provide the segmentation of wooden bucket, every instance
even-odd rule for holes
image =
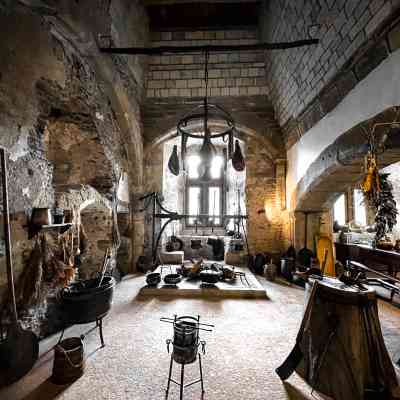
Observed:
[[[85,366],[84,353],[84,347],[82,339],[78,337],[72,337],[63,340],[55,346],[53,370],[51,380],[53,383],[62,385],[70,383],[78,379],[83,375]]]

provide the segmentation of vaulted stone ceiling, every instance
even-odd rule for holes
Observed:
[[[151,46],[178,46],[255,44],[259,43],[259,20],[261,1],[220,1],[211,3],[207,2],[151,0],[144,1],[150,18]],[[273,107],[267,96],[267,84],[265,76],[265,55],[263,51],[234,52],[211,52],[209,62],[209,95],[214,103],[224,107],[230,113],[234,113],[237,123],[263,137],[271,148],[271,155],[276,157],[276,152],[283,150],[281,130],[275,119]],[[186,53],[181,55],[169,54],[150,57],[147,76],[147,96],[142,108],[145,145],[156,142],[177,124],[179,118],[201,102],[205,94],[204,73],[204,53]]]

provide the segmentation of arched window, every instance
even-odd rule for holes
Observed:
[[[225,172],[226,167],[224,158],[220,155],[215,155],[212,160],[209,180],[201,178],[202,172],[202,164],[199,154],[192,154],[187,157],[186,163],[187,168],[185,204],[186,214],[190,215],[186,223],[187,226],[192,227],[197,225],[202,227],[221,226],[223,222],[221,217],[225,212]]]

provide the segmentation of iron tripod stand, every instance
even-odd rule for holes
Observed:
[[[197,383],[201,383],[201,397],[202,399],[205,392],[202,367],[201,355],[202,354],[198,353],[199,368],[200,378],[187,384],[184,384],[184,374],[186,362],[180,363],[181,365],[180,382],[175,381],[172,377],[173,364],[174,360],[172,352],[171,357],[169,371],[167,386],[165,398],[167,400],[169,395],[170,383],[172,382],[179,386],[180,390],[180,395],[179,400],[183,400],[183,394],[184,388],[191,386]],[[202,350],[203,356],[205,353],[205,346],[206,342],[204,341],[199,342],[202,346]],[[172,342],[170,338],[167,341],[168,352],[169,350],[169,346]]]
[[[171,356],[165,400],[169,399],[168,398],[171,381],[180,388],[180,400],[183,400],[183,394],[184,388],[191,386],[197,383],[201,383],[201,387],[202,393],[201,398],[203,398],[204,390],[204,386],[201,355],[199,349],[201,345],[201,352],[204,356],[205,350],[206,342],[199,339],[199,330],[203,331],[212,332],[213,325],[200,322],[200,316],[195,317],[191,316],[184,316],[178,317],[175,314],[173,318],[163,317],[160,321],[173,324],[174,338],[166,340],[168,354],[172,343],[172,348]],[[200,378],[187,384],[184,384],[185,365],[195,363],[198,358]],[[175,381],[172,377],[173,361],[181,365],[180,382]]]

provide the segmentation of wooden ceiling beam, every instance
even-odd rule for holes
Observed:
[[[132,55],[150,55],[173,54],[207,52],[227,52],[270,50],[282,50],[307,46],[316,45],[319,43],[319,39],[307,39],[291,42],[265,43],[267,42],[247,45],[212,45],[190,46],[172,46],[150,47],[125,47],[121,48],[115,47],[101,47],[100,49],[101,53]]]

